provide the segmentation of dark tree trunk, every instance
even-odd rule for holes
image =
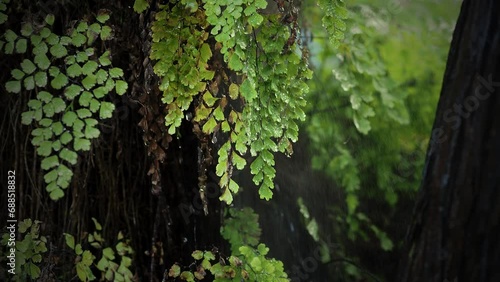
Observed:
[[[427,282],[460,281],[500,281],[500,115],[500,0],[466,0],[463,4],[453,37],[441,94],[427,157],[420,194],[414,213],[414,218],[408,234],[407,255],[402,261],[398,281],[423,281]]]

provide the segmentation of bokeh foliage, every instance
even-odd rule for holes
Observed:
[[[398,200],[411,198],[419,187],[426,151],[438,98],[449,45],[459,6],[457,1],[443,1],[438,4],[433,1],[388,2],[382,1],[352,1],[348,6],[347,26],[344,39],[338,47],[334,46],[321,33],[316,22],[308,22],[313,38],[310,45],[314,76],[310,84],[311,90],[308,96],[308,120],[303,125],[310,140],[314,168],[326,172],[345,192],[346,208],[332,207],[330,216],[346,227],[349,240],[377,238],[383,250],[389,251],[403,238],[391,238],[385,231],[398,211]],[[366,212],[374,205],[383,205],[390,211],[383,219],[374,219]],[[318,9],[310,8],[306,10],[308,20],[317,18]]]

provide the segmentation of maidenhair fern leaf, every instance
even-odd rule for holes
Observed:
[[[16,81],[8,81],[5,85],[7,91],[13,93],[19,93],[21,90],[21,82],[18,80],[14,80]]]
[[[103,101],[105,102],[101,102],[99,114],[99,117],[102,119],[108,118],[112,117],[112,114],[115,108],[115,106],[113,103],[107,102]]]
[[[59,165],[59,160],[57,156],[55,155],[48,157],[42,160],[41,165],[42,169],[47,170],[48,170]]]
[[[36,85],[39,87],[45,87],[47,84],[48,76],[47,78],[47,73],[43,71],[40,71],[36,73],[34,77]]]
[[[344,38],[344,33],[346,29],[346,25],[345,20],[348,16],[348,12],[345,6],[344,0],[319,0],[318,3],[320,7],[324,10],[324,15],[322,20],[324,28],[326,29],[330,37],[330,42],[334,47],[338,47],[341,42]]]
[[[21,67],[24,72],[29,75],[30,74],[31,74],[36,70],[36,66],[35,65],[32,61],[28,59],[24,59],[21,64]]]

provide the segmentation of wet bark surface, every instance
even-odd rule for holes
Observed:
[[[400,270],[400,278],[396,281],[482,281],[500,281],[500,190],[500,118],[498,114],[500,110],[500,2],[493,0],[466,1],[463,5],[454,34],[449,55],[430,145],[428,150],[422,185],[418,201],[414,211],[414,219],[408,234],[407,256],[404,257]]]

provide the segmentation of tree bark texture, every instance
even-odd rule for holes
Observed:
[[[455,29],[449,55],[440,98],[426,160],[420,194],[415,208],[413,221],[408,233],[407,244],[407,256],[403,258],[398,281],[452,282],[467,281],[500,281],[500,115],[500,0],[465,0]]]

